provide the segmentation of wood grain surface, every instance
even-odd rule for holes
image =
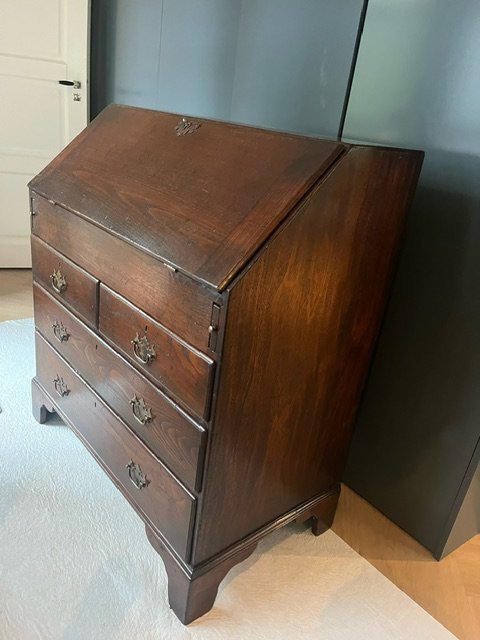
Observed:
[[[333,526],[335,532],[395,584],[462,640],[477,640],[480,634],[480,535],[468,542],[440,562],[435,561],[429,553],[403,531],[347,487],[343,487]],[[32,276],[30,270],[0,270],[0,321],[33,316],[32,295]]]
[[[175,474],[185,484],[191,489],[198,488],[201,477],[205,432],[158,389],[107,345],[102,339],[79,321],[39,286],[34,284],[35,326],[51,344],[80,374],[144,442]],[[143,426],[133,415],[131,403],[133,397],[142,398],[151,411],[152,419]],[[61,322],[68,332],[68,340],[61,342],[55,337],[52,327],[54,322]]]
[[[32,260],[34,276],[48,290],[92,326],[96,326],[97,318],[97,308],[98,282],[93,276],[77,266],[69,259],[36,237],[32,235]],[[66,289],[59,294],[52,286],[52,275],[55,270],[60,270],[66,281]]]
[[[110,233],[138,246],[196,278],[221,290],[287,214],[293,205],[330,165],[344,148],[336,142],[205,120],[196,120],[202,125],[191,135],[177,136],[175,128],[181,119],[180,115],[113,105],[103,111],[81,137],[76,139],[43,171],[30,184],[33,190],[76,212],[87,216]]]
[[[339,483],[355,415],[386,300],[407,211],[421,164],[421,154],[357,147],[345,155],[329,176],[310,194],[230,293],[224,349],[217,403],[194,552],[195,563],[204,560],[292,508]],[[223,526],[216,526],[221,517]]]
[[[415,601],[462,640],[477,640],[480,630],[480,536],[472,539],[440,562],[435,561],[425,549],[363,499],[348,488],[343,486],[332,529],[344,540]],[[2,269],[0,273],[0,320],[15,320],[33,316],[32,273],[29,269]],[[425,570],[421,570],[423,578],[419,579],[419,556]],[[448,563],[448,570],[442,569]]]
[[[74,390],[57,401],[60,412],[80,431],[142,516],[162,553],[166,538],[187,564],[170,555],[170,602],[181,619],[189,622],[212,606],[219,579],[229,567],[270,531],[296,519],[313,518],[313,533],[320,534],[330,526],[337,505],[339,484],[356,411],[391,282],[405,218],[421,167],[422,153],[395,149],[362,147],[202,120],[186,136],[176,135],[177,115],[112,106],[32,182],[33,232],[99,279],[98,332],[122,358],[113,361],[107,346],[93,339],[85,351],[104,348],[97,366],[116,377],[116,362],[127,360],[139,373],[205,422],[210,418],[202,487],[196,499],[76,374],[38,336],[39,377],[52,394],[50,372],[60,368]],[[120,460],[127,455],[140,464],[150,482],[135,493]],[[152,360],[143,364],[132,348],[141,339],[148,342]],[[134,387],[128,379],[124,381],[123,404]],[[101,403],[97,420],[90,404],[94,397]],[[120,402],[120,394],[111,395],[110,403]],[[89,412],[93,428],[83,421]]]
[[[99,331],[106,339],[117,347],[134,365],[159,384],[196,415],[208,419],[211,388],[214,370],[214,361],[204,354],[194,350],[148,316],[101,284],[100,291]],[[141,362],[134,354],[132,344],[137,335],[141,338],[147,337],[149,345],[154,346],[156,357],[148,364]]]
[[[32,273],[31,269],[0,269],[0,322],[24,318],[33,317]]]
[[[69,424],[115,482],[125,496],[159,535],[164,536],[183,559],[188,559],[190,542],[190,530],[194,515],[195,500],[175,479],[168,471],[87,386],[81,379],[37,332],[36,337],[37,381],[52,400],[55,407],[63,417],[67,417]],[[130,461],[139,464],[146,477],[148,485],[139,490],[130,479],[127,467]],[[56,392],[52,374],[61,376],[70,391],[62,397]]]
[[[209,338],[208,328],[210,324],[213,302],[221,302],[221,297],[214,290],[198,284],[182,274],[171,271],[159,260],[110,234],[80,217],[39,197],[34,195],[33,206],[36,213],[32,217],[32,232],[38,236],[90,273],[101,275],[101,281],[128,299],[134,304],[199,349],[207,349]]]
[[[439,562],[415,540],[348,487],[343,485],[338,507],[332,528],[341,538],[390,580],[461,640],[477,640],[480,636],[480,534],[472,539]]]

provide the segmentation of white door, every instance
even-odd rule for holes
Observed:
[[[89,0],[0,0],[0,267],[27,267],[31,265],[29,236],[30,230],[27,182],[36,174],[76,135],[86,126],[88,117],[88,101],[87,78],[89,44]],[[80,83],[79,87],[58,84],[60,80]]]

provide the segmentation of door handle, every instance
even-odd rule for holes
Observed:
[[[80,89],[81,87],[81,83],[82,82],[78,81],[60,80],[57,82],[61,85],[66,86],[70,86],[76,89]]]

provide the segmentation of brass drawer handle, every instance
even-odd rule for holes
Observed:
[[[151,422],[153,418],[151,408],[146,405],[143,398],[137,398],[136,393],[130,401],[130,404],[132,408],[132,412],[135,418],[140,424],[145,425],[150,422]]]
[[[65,276],[61,272],[60,268],[58,269],[54,269],[50,277],[52,282],[52,287],[57,293],[62,294],[66,290],[68,285]]]
[[[130,342],[133,346],[133,350],[134,354],[138,360],[144,364],[148,365],[156,358],[155,345],[150,345],[146,335],[140,338],[137,331],[136,337]]]
[[[68,341],[68,339],[70,335],[67,331],[62,322],[55,320],[53,324],[52,323],[53,332],[58,341],[61,342]]]
[[[53,381],[54,386],[57,393],[62,397],[66,396],[70,393],[70,389],[68,389],[67,385],[63,379],[62,377],[61,377],[57,374]]]
[[[140,490],[148,485],[149,481],[138,463],[134,463],[131,459],[126,466],[130,479],[136,488]]]

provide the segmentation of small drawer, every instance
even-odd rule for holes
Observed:
[[[166,539],[182,558],[188,561],[191,531],[195,510],[195,499],[126,427],[119,419],[37,332],[36,337],[37,381],[60,413],[72,427],[87,447],[100,462],[107,473],[126,497],[153,529]]]
[[[76,265],[70,260],[36,237],[32,235],[32,260],[34,280],[39,282],[58,299],[71,308],[87,322],[92,326],[96,326],[98,281],[85,271]]]
[[[171,332],[101,283],[99,301],[99,332],[109,341],[119,348],[126,357],[152,379],[166,389],[182,404],[198,416],[208,419],[209,406],[214,366],[213,360],[184,342]]]
[[[117,354],[97,335],[78,320],[36,283],[34,289],[35,319],[37,329],[94,389],[105,401],[173,472],[184,483],[191,489],[198,489],[201,475],[205,435],[204,430],[199,426],[131,365]]]
[[[213,303],[221,304],[222,295],[210,287],[200,284],[184,274],[173,271],[158,259],[133,245],[125,238],[116,237],[59,205],[55,204],[32,192],[32,232],[89,272],[96,276],[109,287],[117,292],[186,341],[202,351],[209,351],[211,341],[209,328],[212,324]]]

